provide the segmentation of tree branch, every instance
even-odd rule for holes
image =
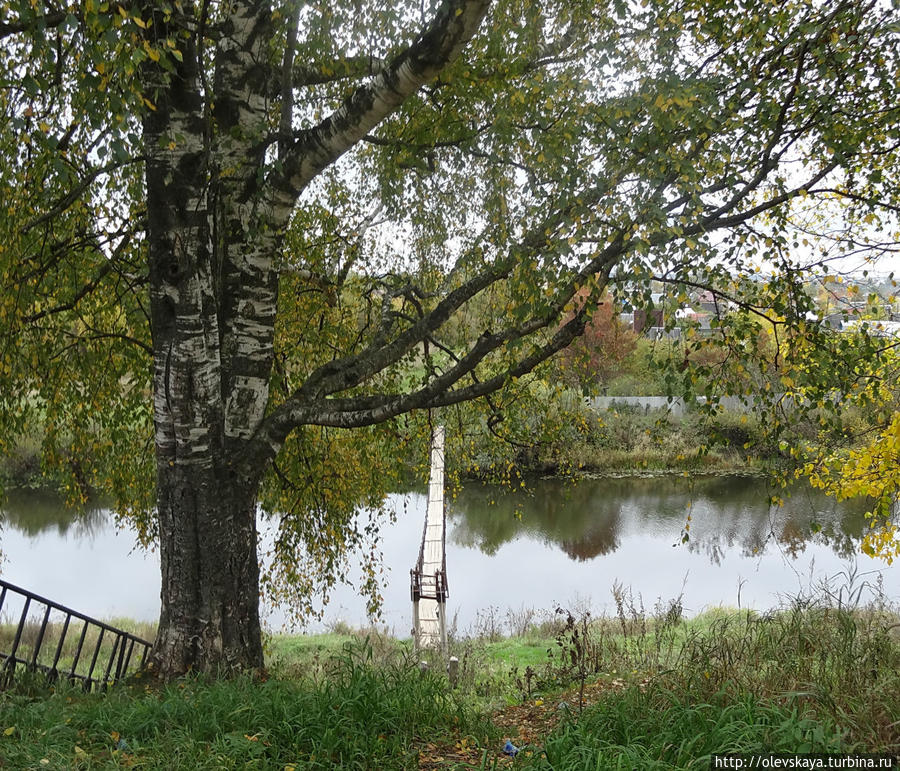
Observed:
[[[477,29],[492,0],[446,0],[430,25],[408,49],[396,57],[366,85],[355,90],[335,112],[315,127],[301,131],[283,159],[283,171],[272,175],[269,182],[284,207],[291,207],[299,194],[315,176],[358,142],[372,129],[393,112],[409,97],[455,59]]]
[[[513,251],[502,260],[498,260],[486,270],[466,281],[450,293],[428,314],[399,334],[393,341],[386,343],[377,334],[375,341],[363,351],[327,363],[314,372],[292,397],[300,400],[320,397],[356,386],[376,373],[396,362],[416,345],[432,334],[449,319],[454,312],[484,289],[509,275],[524,255],[530,256],[545,252],[557,242],[555,236],[576,208],[588,208],[598,203],[609,191],[608,181],[604,181],[585,192],[570,203],[551,213],[532,227]]]
[[[38,18],[40,18],[45,28],[54,28],[58,27],[65,21],[67,14],[65,11],[55,11],[40,17],[36,18],[27,22],[23,21],[12,21],[0,20],[0,39],[31,30],[35,28]]]
[[[408,394],[353,398],[339,400],[327,399],[302,405],[284,417],[291,422],[332,427],[353,428],[377,424],[416,409],[448,406],[481,397],[497,391],[512,379],[526,374],[573,341],[584,329],[586,310],[582,309],[560,328],[546,344],[534,347],[531,353],[500,373],[488,379],[454,390],[452,386],[474,370],[478,363],[509,338],[505,335],[495,335],[480,339],[466,357],[462,357],[459,364],[435,378],[419,390]],[[548,323],[535,322],[534,329],[547,327]],[[272,451],[278,446],[269,444]],[[269,442],[276,437],[268,436]]]
[[[292,80],[293,76],[294,63],[293,63],[297,38],[301,5],[299,0],[292,0],[289,10],[287,36],[282,68],[281,101],[279,156],[283,156],[287,150],[287,138],[292,134],[292,126],[294,101]]]
[[[326,68],[305,63],[295,63],[292,68],[291,83],[294,89],[319,85],[345,80],[372,77],[380,73],[387,64],[386,60],[374,56],[360,55],[361,56],[342,57]]]
[[[46,210],[22,226],[21,233],[25,234],[39,225],[60,215],[84,193],[97,178],[128,165],[143,162],[147,159],[145,155],[139,155],[128,159],[109,163],[99,167],[92,168],[86,172],[79,182],[70,189],[65,195],[61,197]]]
[[[111,272],[115,258],[131,240],[131,236],[127,235],[116,249],[112,258],[105,261],[92,279],[78,290],[70,300],[26,317],[22,319],[27,323],[32,323],[47,316],[71,310],[85,297],[93,292],[104,278]]]
[[[13,20],[0,20],[0,39],[25,32],[36,31],[38,21],[42,22],[41,31],[48,28],[55,29],[62,25],[70,14],[76,17],[80,23],[84,22],[83,14],[78,6],[72,9],[57,10],[53,9],[48,13],[36,16],[29,21]],[[120,8],[129,9],[130,5],[123,2],[113,2],[103,4],[102,12],[112,15],[118,14]]]

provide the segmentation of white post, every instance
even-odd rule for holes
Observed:
[[[451,687],[455,688],[458,684],[459,664],[459,659],[455,656],[451,656],[447,665],[448,676]]]

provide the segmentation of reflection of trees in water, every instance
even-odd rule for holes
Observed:
[[[618,545],[622,496],[595,496],[590,488],[579,485],[566,485],[556,480],[538,480],[528,492],[507,492],[492,486],[472,485],[465,486],[456,501],[448,507],[448,513],[455,525],[451,533],[453,540],[460,545],[473,546],[490,555],[494,554],[500,546],[523,535],[552,544],[560,545],[572,558],[584,560],[613,551]]]
[[[0,509],[0,517],[4,524],[32,537],[55,528],[59,535],[64,536],[69,535],[78,538],[91,538],[105,528],[111,525],[111,514],[109,510],[98,506],[88,507],[81,511],[67,508],[62,498],[46,491],[12,490],[8,494]]]
[[[492,555],[505,543],[526,535],[558,546],[573,559],[583,561],[616,551],[625,532],[671,535],[674,544],[680,544],[682,530],[691,514],[690,536],[686,549],[706,555],[713,564],[720,564],[727,553],[737,548],[747,557],[761,554],[773,546],[794,559],[812,542],[828,547],[841,557],[853,556],[865,524],[865,502],[837,502],[802,484],[788,491],[774,490],[762,479],[741,477],[657,477],[567,481],[557,480],[534,480],[528,493],[479,484],[466,485],[448,511],[454,523],[452,537],[456,543],[475,547]],[[783,506],[769,505],[773,491],[785,500]]]
[[[732,521],[729,526],[709,527],[702,531],[693,530],[688,547],[690,551],[706,554],[712,563],[719,565],[729,550],[739,546],[742,557],[756,557],[776,549],[786,558],[794,560],[804,553],[810,543],[826,547],[843,559],[853,558],[858,552],[858,544],[865,527],[865,503],[860,501],[838,502],[804,486],[797,485],[794,489],[794,495],[785,499],[783,506],[769,505],[768,498],[747,509],[743,521]]]
[[[781,490],[774,491],[786,501],[783,507],[768,505],[773,490],[762,479],[734,477],[660,477],[652,478],[586,479],[573,482],[555,479],[534,479],[528,491],[508,491],[494,486],[468,484],[447,508],[453,526],[450,534],[455,542],[493,555],[502,545],[523,535],[559,547],[574,560],[584,561],[616,551],[626,533],[651,533],[668,537],[681,548],[681,533],[690,512],[692,518],[688,550],[705,555],[715,565],[737,547],[747,558],[777,548],[788,556],[798,556],[810,542],[829,548],[844,559],[855,555],[865,524],[865,501],[838,502],[804,485],[796,485],[788,496]],[[7,525],[32,537],[54,528],[62,536],[91,538],[113,523],[109,510],[95,506],[82,512],[66,509],[60,497],[40,491],[12,490],[0,509],[0,517]]]
[[[587,561],[596,557],[614,552],[619,547],[618,532],[619,521],[617,517],[613,520],[603,522],[600,526],[594,525],[578,539],[561,541],[560,545],[564,552],[576,561]]]

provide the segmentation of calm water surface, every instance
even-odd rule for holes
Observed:
[[[768,505],[770,491],[763,479],[727,477],[688,479],[674,478],[582,480],[574,483],[536,479],[530,491],[511,494],[476,484],[467,485],[448,509],[447,560],[450,590],[449,614],[456,614],[459,632],[472,631],[494,607],[496,618],[522,608],[551,609],[560,604],[602,611],[612,607],[611,588],[618,581],[648,608],[681,595],[688,613],[719,605],[766,608],[828,580],[834,592],[874,584],[881,575],[885,592],[895,599],[900,591],[900,570],[859,554],[858,543],[864,524],[864,502],[839,503],[805,487],[797,487],[781,507]],[[158,555],[135,548],[132,534],[117,530],[109,511],[97,508],[75,516],[48,495],[18,492],[2,508],[2,575],[9,581],[101,618],[121,616],[152,620],[159,615]],[[406,635],[411,625],[408,576],[417,556],[425,512],[425,495],[412,493],[390,497],[397,521],[384,525],[382,549],[386,570],[383,622],[397,634]],[[340,587],[325,610],[324,623],[340,620],[356,625],[366,623],[365,604],[354,587]],[[286,615],[279,608],[268,608],[268,625],[279,629]],[[263,549],[272,536],[265,519],[260,521]],[[688,525],[689,541],[681,543]]]

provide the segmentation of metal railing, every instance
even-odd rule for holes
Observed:
[[[440,569],[433,575],[424,574],[420,565],[410,570],[410,592],[412,601],[415,602],[421,599],[431,599],[441,603],[446,603],[449,593],[446,577],[446,571]]]
[[[0,689],[7,687],[20,666],[27,671],[45,673],[51,682],[61,678],[73,683],[80,683],[85,690],[96,688],[103,690],[121,680],[131,671],[138,671],[144,664],[152,643],[141,638],[4,581],[0,579],[0,619],[8,607],[15,604],[19,619],[10,644],[6,633],[0,637]]]

